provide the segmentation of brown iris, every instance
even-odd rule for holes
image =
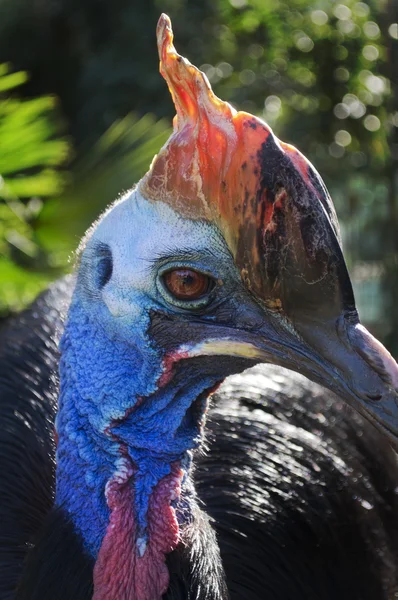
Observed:
[[[191,269],[185,268],[180,268],[166,272],[163,277],[164,283],[169,292],[178,300],[195,300],[200,298],[211,289],[212,280],[209,276]]]

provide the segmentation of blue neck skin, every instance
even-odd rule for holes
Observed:
[[[121,457],[126,454],[134,465],[135,512],[139,538],[147,543],[147,518],[149,497],[156,484],[171,471],[171,464],[179,460],[186,473],[184,479],[185,497],[180,508],[185,510],[192,489],[189,479],[190,450],[198,446],[200,439],[200,426],[186,417],[187,410],[199,395],[216,383],[214,378],[198,379],[197,375],[188,385],[170,381],[163,387],[157,390],[157,382],[162,373],[162,357],[159,351],[151,347],[147,339],[138,335],[129,342],[112,339],[112,333],[92,322],[76,298],[72,304],[61,346],[60,376],[61,380],[59,407],[56,424],[58,437],[56,483],[56,505],[61,506],[67,511],[84,541],[85,547],[93,557],[97,557],[109,520],[109,513],[105,493],[106,484],[117,472]]]

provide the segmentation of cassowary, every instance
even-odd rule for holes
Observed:
[[[169,19],[163,15],[157,25],[161,71],[168,83],[177,111],[173,133],[135,189],[111,207],[87,234],[80,247],[75,277],[59,282],[20,315],[5,324],[0,333],[0,552],[0,595],[2,600],[227,600],[378,600],[398,597],[398,462],[388,440],[396,441],[398,429],[397,365],[388,353],[359,323],[349,278],[342,254],[335,211],[319,175],[298,151],[278,140],[262,120],[234,109],[214,95],[205,76],[175,52]]]

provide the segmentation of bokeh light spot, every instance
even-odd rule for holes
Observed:
[[[231,5],[235,8],[244,8],[247,4],[247,0],[229,0]]]
[[[360,34],[360,30],[355,24],[352,20],[342,20],[338,21],[337,26],[339,30],[342,34],[348,35],[351,37],[356,37]]]
[[[223,73],[219,67],[214,67],[213,65],[207,64],[206,63],[202,65],[201,64],[200,68],[206,75],[211,83],[216,83],[220,81],[223,77]]]
[[[378,24],[372,21],[367,21],[363,26],[363,30],[365,34],[368,38],[373,39],[378,38],[380,34],[380,30]]]
[[[348,81],[350,76],[348,69],[344,67],[338,67],[334,72],[334,76],[337,81],[344,82]]]
[[[388,31],[390,37],[396,40],[398,40],[398,23],[393,23],[389,26]]]
[[[346,147],[350,144],[352,140],[351,136],[349,132],[345,130],[340,130],[336,132],[335,137],[335,142],[339,145],[345,147]]]
[[[380,106],[383,102],[383,96],[381,95],[376,94],[372,94],[371,100],[369,104],[373,106]]]
[[[358,102],[358,99],[356,95],[351,93],[346,93],[343,98],[343,102],[351,108],[353,106]]]
[[[217,65],[217,69],[218,69],[221,71],[223,78],[227,78],[228,77],[232,74],[233,70],[233,66],[226,62],[221,62]]]
[[[311,12],[311,19],[313,23],[319,26],[321,26],[327,23],[328,19],[328,17],[327,13],[321,10],[315,10]]]
[[[307,87],[311,87],[315,82],[315,75],[307,68],[303,66],[303,67],[298,68],[296,72],[296,79],[303,85]]]
[[[350,115],[354,118],[359,118],[363,116],[366,112],[366,108],[363,102],[361,102],[355,94],[347,93],[343,98],[343,105],[347,107]]]
[[[363,89],[358,92],[359,97],[364,104],[370,104],[372,100],[372,94],[367,90]]]
[[[274,95],[269,95],[266,99],[264,103],[265,107],[265,111],[273,113],[278,113],[281,109],[282,104],[280,99],[279,97]]]
[[[296,37],[296,41],[295,39],[296,46],[300,51],[305,52],[309,52],[313,49],[314,45],[314,43],[312,39],[303,33],[302,35]]]
[[[362,117],[366,112],[366,107],[364,103],[358,100],[358,102],[354,105],[350,107],[350,115],[354,118],[358,119]]]
[[[379,56],[379,51],[377,47],[373,45],[367,45],[363,47],[362,53],[365,58],[370,61],[376,61]]]
[[[336,117],[340,119],[346,119],[350,114],[350,112],[349,108],[346,104],[342,103],[337,103],[339,104],[336,104],[333,111]]]
[[[369,91],[376,94],[382,94],[385,90],[385,83],[383,79],[384,78],[382,78],[372,74],[365,78],[365,84]]]
[[[338,4],[334,9],[333,11],[335,16],[340,20],[347,20],[349,19],[351,15],[351,11],[347,6],[342,4]]]
[[[256,79],[256,75],[253,70],[247,69],[243,69],[245,70],[242,70],[239,76],[239,78],[242,84],[246,86],[252,85]]]
[[[281,58],[277,58],[274,60],[274,64],[277,69],[283,71],[285,71],[287,67],[287,63],[285,59]]]
[[[348,51],[346,47],[341,45],[339,45],[335,47],[333,52],[335,57],[339,60],[345,60],[348,56]]]
[[[204,63],[198,68],[202,71],[209,77],[209,73],[212,73],[214,69],[214,67],[210,64]]]
[[[366,3],[362,2],[358,2],[353,6],[353,11],[357,16],[361,17],[365,17],[369,14],[370,10],[369,6]]]
[[[262,65],[262,70],[264,78],[267,82],[269,82],[273,85],[275,85],[280,79],[280,75],[276,69],[271,69],[270,70],[269,65],[266,64]]]
[[[341,158],[345,153],[345,148],[335,142],[333,142],[333,143],[329,145],[328,150],[330,155],[334,158]]]
[[[359,74],[359,78],[360,82],[364,85],[366,85],[367,78],[373,76],[372,72],[366,69],[362,69]]]
[[[364,120],[364,127],[369,131],[373,132],[378,131],[381,125],[380,119],[374,115],[367,115]]]
[[[264,52],[264,48],[259,44],[251,44],[249,47],[248,52],[249,56],[255,59],[258,59],[263,56]]]

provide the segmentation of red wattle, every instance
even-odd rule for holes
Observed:
[[[173,464],[171,473],[157,484],[150,498],[148,512],[148,542],[145,550],[138,544],[134,511],[134,488],[133,469],[126,471],[121,475],[117,474],[109,483],[106,490],[107,500],[111,513],[108,527],[100,549],[94,569],[94,591],[93,600],[159,600],[166,591],[169,583],[169,573],[165,563],[166,555],[177,546],[179,539],[179,528],[174,508],[170,506],[170,502],[178,498],[181,490],[182,471],[177,464]]]

